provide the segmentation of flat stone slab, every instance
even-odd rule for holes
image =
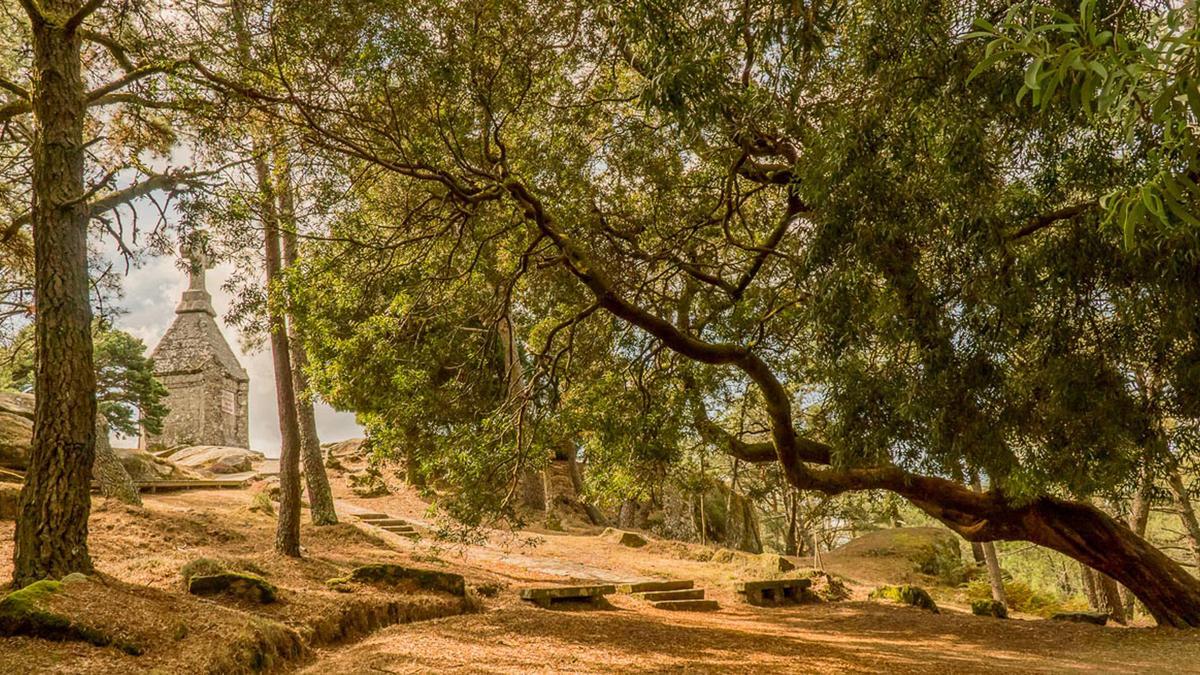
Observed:
[[[652,602],[674,600],[697,600],[704,599],[705,593],[704,589],[682,589],[680,590],[658,591],[653,591],[634,594],[641,599]]]
[[[380,513],[362,513],[360,514],[355,514],[355,517],[363,521],[370,521],[387,520],[392,518],[388,514]]]
[[[804,601],[804,592],[813,584],[810,578],[790,579],[737,582],[734,590],[749,604],[760,606],[800,603]]]
[[[587,601],[597,604],[604,596],[617,592],[613,585],[591,585],[589,586],[573,586],[539,587],[525,588],[521,590],[520,597],[524,600],[533,602],[548,609],[553,603]]]
[[[714,600],[663,600],[665,601],[652,602],[651,606],[657,609],[661,609],[675,611],[713,611],[719,609],[719,603]]]
[[[685,590],[694,588],[694,581],[690,580],[671,580],[667,581],[648,581],[619,584],[615,587],[619,593],[639,593],[655,591],[666,591]]]

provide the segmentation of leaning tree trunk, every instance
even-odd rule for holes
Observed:
[[[109,425],[102,415],[98,415],[96,421],[96,435],[94,468],[93,472],[99,485],[101,495],[135,506],[142,506],[139,490],[111,446],[108,438]]]
[[[582,473],[579,466],[577,449],[574,442],[568,438],[563,441],[563,448],[568,464],[569,475],[576,498],[583,507],[592,525],[605,525],[605,519],[602,512],[583,497],[585,489]]]
[[[307,364],[307,355],[297,335],[294,317],[290,313],[286,316],[288,339],[291,357],[291,375],[296,398],[303,472],[310,504],[310,513],[314,526],[332,525],[338,522],[329,481],[322,459],[313,403],[309,394],[308,380],[305,371]],[[277,160],[277,182],[279,189],[278,198],[280,209],[283,263],[289,269],[297,264],[298,252],[294,199],[290,175],[290,167],[285,159]],[[277,158],[284,154],[283,150],[277,149]]]
[[[981,513],[966,519],[961,511],[952,512],[924,497],[916,497],[911,489],[897,489],[929,514],[937,517],[968,540],[1023,540],[1050,548],[1107,575],[1133,592],[1159,624],[1177,627],[1200,627],[1200,582],[1172,559],[1121,523],[1091,505],[1048,497],[1042,497],[1022,507],[1003,506],[990,511],[984,521],[976,520]]]
[[[18,588],[43,578],[58,578],[73,572],[90,573],[93,569],[87,546],[91,472],[94,454],[96,405],[87,256],[87,228],[89,217],[84,180],[84,153],[83,130],[86,112],[85,87],[81,72],[81,39],[77,22],[70,19],[83,7],[81,0],[44,0],[26,5],[31,24],[33,70],[31,96],[35,127],[32,145],[32,217],[35,277],[36,396],[33,438],[15,531],[13,584]]]

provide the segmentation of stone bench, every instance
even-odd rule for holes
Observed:
[[[805,592],[811,585],[811,579],[789,579],[739,582],[735,584],[735,590],[747,604],[759,606],[772,606],[784,604],[794,604],[803,602],[805,598]]]
[[[544,608],[549,608],[554,604],[577,603],[586,603],[596,606],[600,606],[605,595],[615,593],[616,588],[612,585],[591,585],[587,586],[565,586],[525,588],[521,590],[520,597],[524,600],[532,602]]]

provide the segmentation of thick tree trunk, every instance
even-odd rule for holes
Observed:
[[[952,514],[926,499],[913,500],[924,510],[934,515],[966,538],[980,540],[1008,539],[1030,541],[1064,554],[1108,576],[1126,586],[1141,600],[1159,624],[1178,627],[1200,627],[1200,583],[1178,564],[1125,526],[1093,506],[1044,496],[1023,507],[997,509],[981,524],[972,517],[966,525],[961,513]]]
[[[98,415],[96,421],[96,435],[94,468],[93,472],[100,488],[101,495],[119,500],[129,505],[142,506],[139,490],[112,448],[108,438],[109,425],[102,415]]]
[[[310,506],[310,513],[313,524],[319,526],[336,524],[338,522],[329,481],[322,459],[313,403],[309,394],[308,380],[305,371],[307,364],[307,355],[296,332],[294,317],[290,313],[286,316],[288,340],[291,358],[291,377],[295,394],[303,470]],[[282,230],[282,245],[283,263],[288,269],[297,264],[298,250],[294,200],[289,166],[286,160],[276,159],[276,173]],[[283,150],[276,149],[277,158],[283,154]]]
[[[280,503],[276,535],[276,550],[286,556],[300,557],[299,525],[300,521],[300,435],[285,316],[276,303],[268,300],[267,307],[281,442],[280,457]],[[266,162],[259,153],[254,160],[261,199],[266,265],[266,283],[269,297],[280,281],[281,260],[278,221]]]
[[[1168,483],[1182,523],[1184,527],[1187,540],[1194,560],[1200,573],[1200,522],[1197,517],[1189,496],[1178,469],[1173,469],[1169,475]]]
[[[34,433],[25,482],[19,500],[20,516],[16,522],[13,582],[18,588],[43,578],[59,578],[73,572],[92,573],[87,544],[91,473],[94,456],[96,404],[87,255],[87,227],[89,218],[83,174],[85,145],[82,138],[87,102],[81,70],[81,42],[76,21],[70,20],[84,5],[78,0],[44,0],[27,4],[32,34],[33,75],[31,92],[35,131],[32,147],[32,213],[35,277],[36,392]]]

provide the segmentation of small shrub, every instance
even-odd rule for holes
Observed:
[[[275,512],[273,504],[267,491],[261,491],[254,494],[251,501],[250,511],[262,513],[269,516],[274,516]]]

